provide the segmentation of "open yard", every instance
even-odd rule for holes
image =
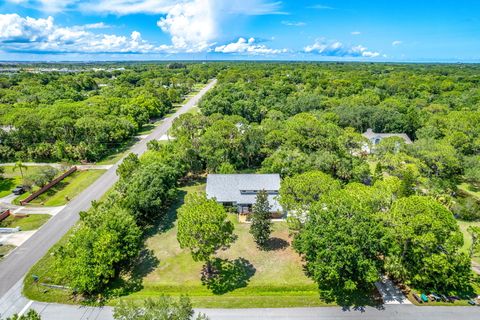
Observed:
[[[19,170],[14,170],[14,166],[4,166],[3,168],[5,171],[3,175],[4,179],[0,179],[0,198],[8,196],[17,185],[21,185],[22,181],[21,174]],[[39,167],[28,167],[25,169],[24,167],[23,172],[26,177],[27,175],[35,174]]]
[[[48,214],[33,214],[23,217],[15,217],[11,215],[0,223],[0,227],[14,228],[19,227],[22,231],[26,231],[33,230],[40,228],[45,222],[49,220],[51,216]]]
[[[464,244],[462,248],[462,251],[468,253],[471,245],[472,241],[471,237],[467,230],[469,226],[476,226],[480,227],[480,222],[472,222],[462,221],[458,220],[459,227],[462,232],[464,236]],[[474,256],[472,260],[473,260],[478,263],[480,263],[480,256]]]
[[[30,202],[31,205],[58,206],[64,205],[76,196],[91,184],[105,172],[105,170],[89,170],[85,171],[79,171],[75,172],[35,199]],[[19,201],[28,197],[29,193],[25,193],[14,201],[15,203],[19,203]]]
[[[202,262],[195,262],[188,251],[180,248],[176,238],[176,209],[182,204],[184,196],[189,192],[204,191],[205,184],[196,184],[179,189],[179,198],[169,211],[169,219],[152,232],[145,242],[150,252],[142,264],[138,265],[135,272],[141,278],[142,286],[140,290],[122,298],[127,299],[143,299],[147,297],[157,297],[162,294],[171,295],[189,294],[195,307],[223,307],[227,308],[244,307],[279,307],[320,306],[326,304],[319,299],[316,284],[304,275],[300,258],[291,248],[286,224],[282,222],[275,223],[270,250],[262,251],[257,249],[250,234],[248,224],[239,224],[235,215],[229,216],[235,224],[235,232],[238,237],[230,248],[218,253],[218,262],[222,264],[221,280],[206,286],[201,281]],[[48,277],[52,257],[48,253],[37,263],[26,277],[24,293],[30,298],[52,302],[74,303],[68,291],[43,288],[40,292],[30,280],[30,274],[39,274],[42,280]],[[109,305],[116,302],[110,300]]]
[[[153,255],[153,259],[148,259],[148,265],[139,266],[142,272],[146,274],[143,279],[143,289],[130,295],[127,299],[140,299],[157,296],[162,294],[173,295],[188,294],[192,299],[193,304],[198,307],[264,307],[311,306],[326,305],[319,300],[316,285],[303,274],[300,258],[290,246],[290,239],[286,224],[282,222],[275,223],[270,250],[262,251],[257,248],[249,231],[249,224],[238,224],[235,214],[230,216],[235,225],[235,233],[238,237],[234,243],[229,249],[219,252],[217,257],[223,260],[222,264],[221,281],[207,286],[202,284],[201,278],[202,262],[195,262],[188,251],[180,248],[176,238],[176,222],[167,230],[156,234],[147,239],[146,243]],[[180,189],[180,195],[182,199],[187,192],[204,191],[204,183]],[[181,199],[170,213],[175,218],[175,210],[181,202]]]

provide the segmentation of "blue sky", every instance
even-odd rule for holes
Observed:
[[[344,0],[317,1],[285,0],[108,0],[0,0],[0,60],[88,60],[217,59],[320,60],[434,62],[480,62],[480,1],[472,0],[418,0],[414,1]]]

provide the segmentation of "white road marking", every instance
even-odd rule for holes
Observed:
[[[33,302],[31,299],[18,314],[20,316],[21,316],[29,309]]]

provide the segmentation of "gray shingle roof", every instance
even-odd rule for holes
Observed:
[[[399,137],[403,139],[404,139],[405,143],[408,144],[412,144],[412,142],[408,135],[404,133],[377,133],[373,132],[373,130],[369,128],[367,131],[362,134],[363,136],[372,141],[378,138],[381,139],[391,137]]]
[[[207,183],[206,192],[208,198],[215,198],[219,202],[232,202],[238,204],[251,204],[255,203],[256,197],[256,192],[240,192],[243,191],[258,191],[262,190],[271,191],[268,196],[272,211],[283,211],[277,200],[277,193],[280,188],[280,184],[281,180],[279,174],[209,174],[207,177]]]

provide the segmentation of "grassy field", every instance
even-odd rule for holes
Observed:
[[[249,224],[239,224],[235,215],[229,217],[235,225],[236,240],[230,248],[217,254],[218,259],[223,259],[222,265],[227,271],[222,276],[221,284],[204,285],[201,280],[202,262],[194,262],[188,250],[180,248],[176,238],[177,229],[175,221],[167,231],[157,233],[146,240],[147,247],[153,253],[153,257],[144,265],[138,266],[138,271],[143,274],[143,289],[126,297],[128,299],[142,299],[163,294],[172,295],[189,294],[195,307],[220,307],[224,308],[245,307],[271,307],[320,306],[326,304],[319,299],[317,288],[313,281],[306,277],[302,270],[300,257],[292,250],[286,224],[282,222],[275,223],[269,250],[258,250],[249,231]],[[204,190],[205,184],[198,184],[180,189],[181,198],[177,204],[170,212],[175,218],[175,210],[180,205],[185,194]]]
[[[207,286],[201,283],[202,262],[195,262],[188,251],[180,248],[176,238],[176,210],[183,202],[184,196],[190,192],[204,191],[205,186],[204,182],[179,189],[179,201],[170,209],[168,222],[162,225],[146,239],[146,246],[152,254],[136,267],[135,274],[142,280],[142,289],[122,298],[127,299],[143,299],[147,297],[157,297],[162,294],[171,295],[189,294],[195,307],[226,307],[224,308],[322,306],[327,305],[319,299],[316,284],[303,274],[300,257],[292,250],[286,224],[282,222],[275,223],[269,250],[262,251],[257,249],[249,232],[249,224],[239,224],[234,214],[229,217],[235,225],[236,240],[229,249],[219,252],[217,256],[222,262],[221,282]],[[30,279],[32,273],[47,278],[50,271],[51,255],[47,254],[37,263],[26,277],[24,292],[29,298],[51,302],[74,303],[68,291],[43,288],[39,291]],[[114,300],[108,304],[115,304]]]
[[[16,217],[10,216],[1,222],[0,223],[0,227],[4,227],[13,228],[19,227],[23,231],[35,230],[39,228],[52,217],[48,214],[32,214],[25,217]]]
[[[35,199],[30,202],[31,205],[58,206],[64,205],[68,202],[67,198],[71,200],[91,184],[105,172],[105,170],[90,170],[86,171],[79,171],[75,172]],[[26,193],[14,200],[14,203],[19,203],[19,201],[30,195]]]
[[[461,250],[464,252],[468,253],[472,242],[471,237],[467,230],[469,226],[479,226],[480,228],[480,222],[471,222],[457,220],[458,223],[460,228],[464,236],[464,244]],[[480,263],[480,256],[474,256],[472,260],[473,260],[478,263]]]
[[[4,179],[0,180],[0,198],[10,195],[12,191],[17,185],[21,185],[22,181],[21,174],[19,170],[14,170],[14,166],[4,166],[5,173],[3,175]],[[26,176],[31,175],[36,173],[40,167],[28,167],[23,169],[24,175]]]

